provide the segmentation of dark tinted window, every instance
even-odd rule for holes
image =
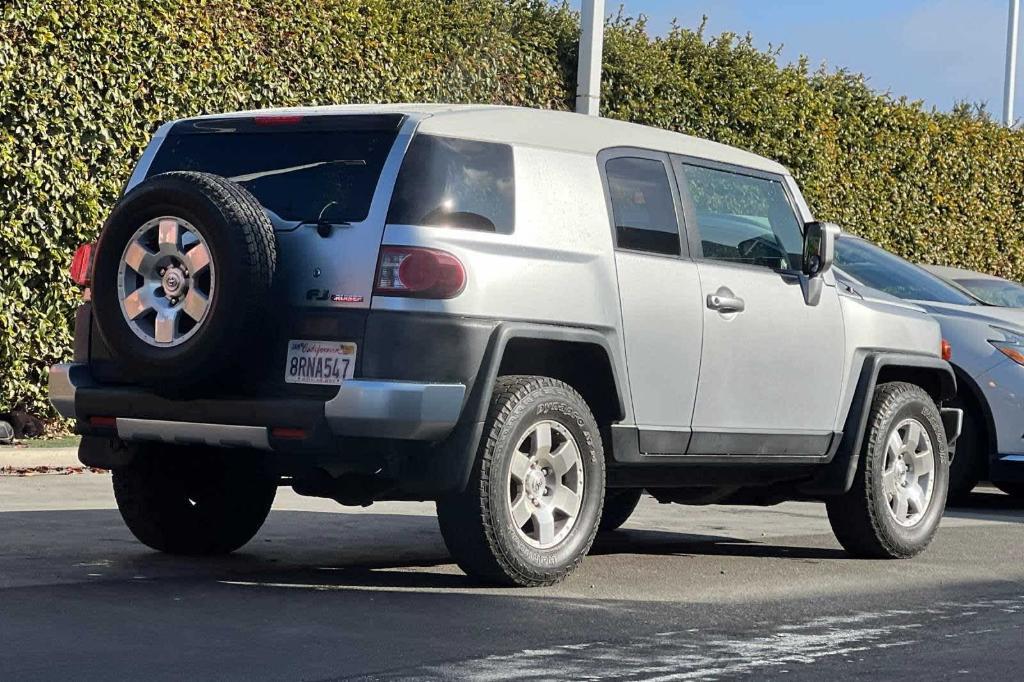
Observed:
[[[989,279],[967,279],[954,280],[960,285],[986,304],[1003,307],[1024,307],[1024,286],[1007,280]]]
[[[414,136],[401,167],[388,216],[388,223],[468,228],[510,233],[514,226],[514,173],[512,148],[507,145],[447,138],[422,134]]]
[[[169,135],[161,146],[149,171],[149,175],[178,170],[204,171],[227,177],[239,183],[251,192],[264,207],[286,221],[316,222],[321,215],[332,222],[358,222],[365,219],[384,163],[396,136],[393,131],[296,131],[277,130],[264,132],[210,132]]]
[[[696,211],[704,258],[745,263],[780,269],[799,269],[801,265],[802,239],[802,226],[795,213],[781,182],[776,180],[745,175],[697,166],[685,165],[684,170],[688,188]]]
[[[966,305],[975,305],[974,300],[940,279],[915,265],[868,242],[848,237],[840,237],[837,243],[836,266],[866,285],[902,299]]]
[[[643,158],[621,157],[608,160],[605,169],[615,225],[617,246],[621,248],[671,255],[680,255],[679,231],[674,201],[665,164],[661,161]]]

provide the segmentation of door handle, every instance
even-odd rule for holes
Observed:
[[[714,294],[708,294],[707,299],[707,308],[723,313],[737,313],[745,310],[745,303],[743,299],[732,294],[733,293],[724,287]]]

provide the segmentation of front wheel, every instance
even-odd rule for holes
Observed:
[[[437,512],[443,539],[456,562],[469,575],[492,583],[523,586],[551,585],[564,579],[577,567],[590,548],[598,528],[604,496],[605,464],[600,432],[591,411],[581,396],[567,384],[547,377],[505,376],[497,380],[476,462],[467,489],[437,501]]]
[[[929,545],[937,529],[945,504],[949,479],[949,466],[946,437],[937,407],[929,395],[918,386],[901,382],[892,382],[879,385],[875,392],[856,476],[850,491],[827,502],[828,516],[837,539],[851,555],[867,558],[908,558],[921,552]]]
[[[123,520],[136,538],[151,548],[171,554],[206,555],[230,553],[247,543],[260,529],[268,514],[276,494],[278,479],[268,469],[259,453],[198,446],[176,446],[147,443],[139,448],[132,462],[126,467],[114,469],[112,473],[115,498]]]

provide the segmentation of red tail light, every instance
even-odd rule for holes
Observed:
[[[296,124],[300,122],[305,118],[301,115],[263,115],[254,117],[255,124],[260,125],[287,125]]]
[[[948,361],[952,360],[953,350],[951,345],[946,339],[942,339],[941,346],[941,356],[943,360]]]
[[[89,243],[80,245],[76,250],[73,257],[71,265],[70,274],[73,281],[78,285],[84,287],[88,287],[91,285],[92,263],[92,255],[94,244]]]
[[[466,273],[463,265],[454,255],[438,250],[416,247],[385,246],[381,249],[374,294],[379,295],[439,299],[452,298],[462,292],[466,282]]]

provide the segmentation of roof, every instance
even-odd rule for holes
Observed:
[[[673,153],[739,165],[771,173],[788,174],[787,169],[777,162],[734,147],[653,127],[569,112],[493,105],[421,104],[364,104],[272,109],[217,114],[212,117],[266,114],[340,115],[367,113],[403,113],[421,118],[419,130],[426,133],[471,139],[545,148],[594,155],[608,147],[629,146]]]
[[[1002,281],[1008,281],[1003,278],[985,273],[947,266],[927,265],[921,265],[928,271],[944,279],[949,280],[976,279]]]

